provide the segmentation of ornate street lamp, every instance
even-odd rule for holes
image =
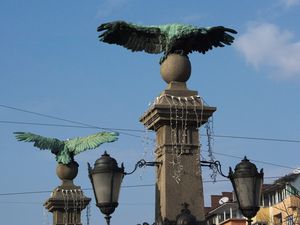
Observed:
[[[238,164],[237,164],[235,168],[235,172],[232,171],[231,166],[230,168],[228,176],[224,175],[221,168],[221,163],[218,161],[201,161],[201,166],[205,166],[216,169],[217,172],[224,177],[229,178],[232,184],[238,203],[240,209],[242,213],[247,219],[249,225],[251,224],[252,219],[256,214],[260,207],[260,203],[261,193],[263,181],[263,169],[258,173],[256,165],[250,162],[245,156],[243,160]]]
[[[260,200],[263,181],[263,169],[258,173],[256,165],[252,163],[245,157],[240,163],[236,165],[234,173],[231,168],[230,169],[228,178],[231,180],[237,199],[240,209],[242,213],[247,219],[249,225],[251,224],[251,219],[255,216],[258,211],[260,207]]]
[[[95,162],[93,170],[88,162],[88,167],[89,175],[93,188],[96,200],[96,205],[105,216],[106,221],[108,225],[110,224],[111,215],[115,210],[118,205],[118,199],[121,185],[124,175],[129,175],[135,172],[138,167],[140,168],[146,166],[157,166],[162,164],[162,162],[147,162],[142,159],[137,162],[133,171],[128,173],[124,172],[124,166],[118,167],[117,161],[106,152]],[[224,177],[229,178],[231,181],[236,195],[239,207],[242,213],[247,219],[249,225],[251,224],[252,219],[256,214],[259,209],[260,198],[263,181],[263,172],[262,168],[259,174],[257,171],[257,167],[245,157],[240,163],[236,165],[234,173],[230,167],[228,176],[224,175],[221,168],[221,163],[218,161],[201,161],[201,166],[206,166],[212,168],[216,168],[217,172]],[[177,220],[177,224],[182,224],[195,225],[199,223],[194,221],[193,216],[183,210]],[[163,221],[162,224],[166,224]]]
[[[103,155],[97,160],[94,165],[94,169],[93,170],[88,162],[88,167],[89,175],[93,188],[96,200],[96,205],[105,216],[106,221],[108,225],[110,224],[110,220],[111,216],[110,216],[115,210],[118,205],[118,199],[122,180],[124,176],[124,168],[123,164],[119,168],[115,159],[110,157],[105,150]]]
[[[156,166],[161,164],[161,162],[147,162],[143,159],[138,161],[135,166],[132,172],[128,173],[124,172],[124,168],[123,164],[119,168],[117,162],[114,158],[113,158],[105,151],[103,155],[99,159],[95,161],[93,170],[88,162],[88,167],[89,175],[93,188],[96,201],[96,205],[105,216],[106,221],[108,225],[110,224],[111,215],[115,210],[118,205],[118,199],[121,185],[124,175],[129,175],[135,172],[138,167],[140,168],[146,166]]]

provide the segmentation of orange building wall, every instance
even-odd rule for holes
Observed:
[[[283,201],[270,207],[261,207],[256,216],[253,222],[262,222],[266,223],[270,225],[276,224],[276,220],[275,222],[273,217],[281,213],[282,217],[282,225],[287,225],[286,217],[293,215],[294,220],[294,224],[299,224],[300,220],[299,215],[298,208],[300,208],[300,197],[294,196],[290,196]]]

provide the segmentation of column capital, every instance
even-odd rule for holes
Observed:
[[[88,205],[91,200],[91,198],[86,197],[79,186],[68,184],[70,185],[62,185],[55,188],[51,194],[51,197],[44,202],[44,206],[49,212],[53,213],[53,225],[82,225],[81,220],[81,211]]]
[[[176,89],[172,89],[167,89],[162,92],[160,96],[156,98],[156,99],[152,105],[144,115],[140,118],[140,122],[141,122],[145,125],[147,129],[157,131],[162,125],[170,125],[170,120],[174,121],[178,124],[184,123],[190,127],[200,127],[203,123],[204,125],[216,110],[216,107],[213,107],[205,105],[201,97],[198,96],[196,91],[192,91],[182,88]]]

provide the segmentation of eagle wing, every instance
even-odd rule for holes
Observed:
[[[66,146],[65,146],[68,150],[69,152],[73,152],[74,156],[84,151],[89,149],[93,149],[98,147],[102,144],[108,142],[113,142],[117,140],[118,138],[118,133],[114,132],[100,132],[95,134],[84,137],[79,137],[69,140],[66,141]]]
[[[165,34],[161,32],[161,31],[158,27],[148,26],[150,27],[144,26],[140,26],[129,23],[122,21],[117,21],[108,23],[101,24],[96,31],[100,32],[105,31],[99,35],[100,41],[102,41],[111,44],[115,44],[120,45],[124,47],[133,51],[144,51],[148,53],[154,53],[156,54],[165,51],[166,47],[166,38]]]
[[[234,42],[234,37],[227,33],[227,32],[235,34],[237,33],[235,30],[221,26],[216,26],[218,27],[204,28],[199,28],[199,30],[190,34],[188,38],[190,39],[188,46],[188,52],[196,51],[200,52],[204,54],[208,51],[212,49],[214,47],[223,47],[226,45],[230,45]]]
[[[34,142],[34,146],[42,150],[48,149],[51,150],[55,149],[59,149],[63,148],[64,142],[65,141],[60,141],[59,139],[53,138],[44,137],[39,135],[28,132],[14,132],[15,136],[18,141],[33,142]]]

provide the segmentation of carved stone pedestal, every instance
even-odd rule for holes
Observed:
[[[58,177],[62,180],[62,184],[53,190],[50,198],[44,203],[44,207],[50,212],[53,213],[53,225],[82,225],[81,220],[81,211],[86,208],[89,203],[91,199],[85,196],[79,186],[74,185],[73,180],[76,177],[78,164],[74,166],[74,165],[69,166],[60,164],[58,164],[57,173]]]
[[[161,67],[162,76],[169,86],[156,99],[154,103],[140,119],[147,129],[152,130],[156,132],[156,160],[163,163],[157,170],[156,195],[156,223],[160,224],[165,221],[177,221],[177,216],[181,209],[183,203],[188,204],[190,212],[195,218],[196,222],[191,224],[198,224],[205,219],[202,177],[200,163],[200,154],[199,133],[198,129],[201,125],[205,124],[212,115],[216,108],[205,105],[197,92],[187,89],[185,81],[188,80],[191,69],[186,57],[180,56],[172,56],[168,62],[168,57]],[[179,64],[184,68],[177,68]],[[163,65],[167,62],[167,66]]]

